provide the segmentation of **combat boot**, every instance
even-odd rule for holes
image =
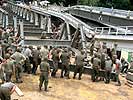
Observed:
[[[115,86],[121,86],[121,84],[115,84]]]
[[[44,91],[48,92],[47,87],[45,87]]]
[[[75,76],[72,78],[75,79]]]
[[[79,77],[78,80],[81,80],[81,77]]]

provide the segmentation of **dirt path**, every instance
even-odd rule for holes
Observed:
[[[110,83],[112,84],[104,84],[104,82],[99,82],[95,83],[91,82],[90,77],[91,76],[85,75],[84,74],[82,80],[72,79],[72,77],[71,75],[71,79],[67,80],[68,79],[54,78],[50,78],[49,83],[49,92],[46,92],[42,90],[40,93],[38,89],[39,80],[39,76],[37,75],[38,76],[29,75],[25,74],[24,77],[24,83],[20,84],[17,84],[19,88],[23,91],[24,95],[23,97],[18,97],[16,93],[15,92],[12,96],[12,99],[25,100],[133,100],[133,89],[125,85],[125,79],[121,78],[122,82],[122,86],[118,87],[114,85],[116,84],[113,82]],[[57,75],[58,77],[60,76],[58,75]]]

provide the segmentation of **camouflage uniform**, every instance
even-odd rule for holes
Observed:
[[[121,60],[122,66],[121,73],[127,73],[128,67],[129,65],[127,61],[123,58]]]
[[[106,79],[105,83],[109,83],[110,82],[111,72],[113,65],[112,61],[109,56],[108,58],[107,56],[107,60],[105,62],[105,81]]]
[[[10,95],[10,90],[7,88],[0,87],[0,100],[11,100],[11,95],[10,97],[11,93]]]
[[[33,49],[32,54],[33,59],[33,63],[32,74],[34,74],[35,76],[36,72],[36,71],[38,67],[39,62],[38,61],[40,57],[40,51],[39,50]]]
[[[12,57],[15,61],[15,73],[16,81],[18,82],[22,82],[21,78],[22,68],[22,64],[23,66],[25,59],[26,61],[26,57],[22,54],[20,52],[20,48],[18,48],[16,52],[12,55],[11,54],[11,59]]]
[[[9,82],[2,84],[0,87],[0,100],[11,100],[11,97],[12,91],[13,93],[15,88],[13,87],[16,85],[10,82]]]
[[[24,72],[28,72],[29,75],[31,72],[31,64],[30,59],[32,56],[31,52],[32,52],[30,48],[28,47],[27,46],[23,52],[26,58],[25,65],[23,66],[24,68]]]
[[[3,84],[4,82],[4,70],[2,64],[0,64],[0,78],[2,81]]]
[[[45,57],[49,57],[48,56],[49,51],[48,51],[47,47],[44,46],[40,51],[40,56],[42,61]]]
[[[6,76],[6,82],[11,82],[11,78],[13,73],[14,62],[12,61],[10,61],[12,60],[8,58],[10,58],[10,54],[6,54],[5,56],[7,60],[5,61],[7,62],[3,64],[4,70],[4,72]]]
[[[52,55],[52,57],[54,66],[53,71],[52,70],[51,76],[55,77],[56,75],[57,70],[58,72],[58,65],[60,58],[59,59],[59,54],[60,50],[56,49],[52,52],[53,57]]]
[[[41,62],[40,67],[40,73],[41,71],[40,76],[40,80],[39,87],[40,91],[43,84],[44,81],[45,91],[47,91],[48,81],[48,75],[50,71],[50,67],[46,59],[44,57],[44,61]]]
[[[94,83],[98,78],[99,74],[99,68],[101,64],[100,58],[99,60],[97,53],[96,55],[95,53],[95,56],[92,61],[93,66],[92,67],[92,74],[91,78]]]
[[[64,75],[68,77],[66,78],[69,78],[69,71],[66,69],[70,69],[68,68],[69,66],[69,55],[67,51],[64,51],[61,56],[62,57],[60,57],[62,62],[61,71],[61,79],[62,77],[63,79]],[[64,72],[65,70],[65,73]],[[63,75],[63,73],[64,73],[64,74]]]
[[[74,72],[74,78],[73,76],[74,80],[78,72],[79,74],[78,80],[79,79],[80,81],[84,68],[83,69],[84,63],[84,55],[82,54],[78,54],[76,57],[75,62],[76,60],[76,66]]]
[[[116,74],[115,72],[116,76],[116,81],[119,83],[117,84],[116,85],[120,86],[121,84],[119,77],[121,67],[121,63],[119,59],[116,59],[116,66],[115,70]]]

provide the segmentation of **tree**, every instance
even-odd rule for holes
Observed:
[[[64,3],[65,6],[69,6],[70,5],[71,6],[76,5],[78,0],[65,0]]]
[[[129,0],[112,0],[112,6],[117,9],[122,9],[129,10],[129,6],[130,4]]]

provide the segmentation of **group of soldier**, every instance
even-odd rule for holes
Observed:
[[[100,42],[98,42],[94,44],[92,43],[90,51],[91,51],[92,58],[91,61],[92,65],[92,69],[91,80],[94,82],[101,80],[104,80],[106,84],[110,83],[110,81],[111,79],[116,81],[117,82],[119,83],[115,85],[117,86],[121,86],[121,83],[119,77],[120,73],[127,73],[129,67],[129,63],[123,58],[121,56],[121,60],[120,61],[120,56],[117,51],[116,49],[117,45],[115,43],[114,48],[110,49],[107,49],[106,44],[107,43],[102,43],[102,44],[101,46]]]
[[[58,47],[60,48],[54,47],[50,47],[49,50],[47,46],[36,46],[38,47],[30,46],[23,46],[19,45],[19,42],[21,42],[21,39],[18,34],[14,34],[13,31],[12,27],[10,27],[6,29],[0,29],[0,53],[0,78],[3,84],[5,82],[10,82],[14,79],[13,78],[14,75],[17,83],[22,83],[22,73],[24,72],[30,74],[36,75],[38,67],[39,65],[40,67],[40,81],[39,88],[41,91],[41,88],[44,81],[45,85],[45,91],[47,91],[48,80],[48,76],[51,71],[51,77],[56,77],[56,73],[57,73],[59,66],[61,69],[61,73],[60,77],[62,78],[65,77],[68,79],[70,79],[69,75],[70,71],[70,65],[74,65],[73,66],[77,65],[77,67],[75,67],[74,75],[73,78],[75,79],[77,73],[79,72],[79,76],[78,78],[80,81],[83,70],[84,53],[83,50],[80,54],[76,55],[74,54],[76,53],[72,52],[71,48],[63,47]],[[75,59],[72,63],[71,59],[73,58]]]
[[[40,69],[40,77],[39,90],[43,89],[42,88],[43,82],[44,84],[44,90],[47,91],[48,83],[48,78],[49,74],[54,78],[58,75],[56,75],[59,68],[61,69],[60,78],[63,78],[70,79],[70,73],[71,65],[74,69],[73,79],[75,79],[78,72],[79,74],[78,79],[81,80],[81,77],[84,70],[84,62],[86,57],[85,50],[81,50],[79,53],[73,52],[71,48],[65,47],[55,47],[39,46],[36,47],[32,46],[22,46],[18,44],[21,40],[19,34],[14,34],[12,27],[5,29],[0,28],[0,78],[2,82],[2,83],[7,82],[11,82],[13,77],[12,77],[14,74],[17,83],[22,83],[22,73],[24,72],[30,74],[36,75],[37,73],[38,65]],[[128,68],[128,63],[123,57],[120,62],[120,59],[119,61],[115,48],[109,51],[106,46],[106,42],[101,45],[98,42],[94,44],[94,40],[91,44],[90,53],[92,67],[91,80],[94,82],[101,80],[105,80],[105,83],[109,83],[111,78],[111,74],[114,73],[113,79],[114,77],[118,83],[116,85],[120,86],[121,84],[119,77],[120,72],[127,72]],[[100,74],[101,72],[105,73],[101,76]]]
[[[12,27],[10,27],[6,29],[0,28],[0,67],[1,65],[0,70],[1,71],[0,75],[1,73],[0,77],[3,83],[5,79],[6,83],[7,82],[11,81],[11,78],[14,71],[15,73],[16,81],[18,82],[22,82],[22,81],[18,79],[21,77],[20,72],[21,68],[20,70],[21,67],[19,67],[24,60],[26,60],[22,53],[21,52],[19,43],[20,41],[21,40],[19,35],[14,33],[14,31]],[[16,67],[13,66],[15,65]]]

